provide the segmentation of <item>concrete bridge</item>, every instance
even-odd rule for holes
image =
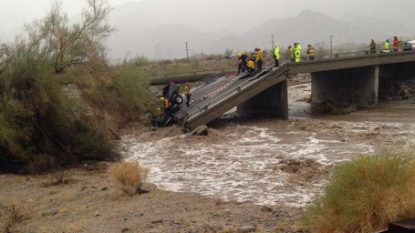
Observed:
[[[415,77],[415,52],[403,52],[378,54],[302,62],[298,63],[285,63],[276,69],[269,68],[252,77],[239,76],[232,78],[227,77],[223,80],[209,84],[194,92],[192,98],[196,100],[189,108],[185,108],[180,113],[176,114],[176,118],[182,121],[184,126],[189,129],[193,129],[200,125],[205,124],[220,116],[231,109],[237,106],[238,112],[245,115],[272,117],[282,119],[288,119],[287,76],[299,73],[311,73],[312,81],[312,102],[317,103],[328,101],[343,104],[354,104],[360,107],[374,107],[378,102],[380,88],[387,87],[388,83]]]

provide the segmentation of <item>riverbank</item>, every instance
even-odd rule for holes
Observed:
[[[21,213],[23,217],[22,222],[15,222],[11,228],[12,232],[60,233],[65,232],[136,233],[147,232],[158,233],[171,232],[178,233],[193,232],[197,233],[210,232],[237,232],[238,228],[246,226],[254,226],[258,232],[275,232],[276,228],[281,228],[282,232],[289,232],[293,226],[292,221],[299,217],[301,209],[278,206],[264,206],[256,205],[250,202],[225,202],[220,199],[207,197],[193,193],[179,193],[161,190],[150,184],[145,184],[147,193],[133,196],[129,196],[120,191],[113,182],[108,169],[111,163],[96,163],[92,164],[86,164],[81,168],[67,170],[63,173],[67,183],[56,186],[52,184],[52,175],[48,174],[35,176],[0,175],[0,206],[15,206],[17,212]]]

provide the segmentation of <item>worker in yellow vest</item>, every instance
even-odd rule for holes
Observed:
[[[248,61],[247,65],[247,69],[249,73],[254,72],[256,68],[256,67],[253,57],[251,57]]]
[[[310,60],[314,60],[315,58],[315,51],[314,47],[310,44],[308,44],[307,54],[307,58],[310,62]]]
[[[186,97],[186,106],[189,107],[190,105],[190,87],[189,83],[186,83],[184,88],[184,92]]]
[[[280,54],[280,50],[277,44],[275,44],[274,55],[275,63],[275,67],[278,67],[279,65]]]
[[[162,97],[160,98],[163,108],[166,109],[170,106],[170,101],[166,98]]]
[[[300,62],[301,54],[301,45],[300,47],[299,43],[295,43],[294,53],[295,57],[295,62]]]
[[[383,53],[387,53],[390,52],[390,46],[389,39],[387,39],[384,44],[384,48]]]
[[[288,47],[288,53],[287,55],[289,56],[287,56],[290,61],[293,62],[295,61],[294,54],[294,49],[290,44]]]
[[[257,67],[258,71],[262,71],[263,57],[263,51],[259,48],[257,48],[255,49],[256,53],[256,60],[255,60]]]

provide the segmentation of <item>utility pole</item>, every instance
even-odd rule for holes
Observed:
[[[189,49],[188,48],[188,42],[185,42],[186,48],[187,61],[189,62],[189,58],[188,53]]]
[[[272,33],[271,38],[271,51],[273,51],[274,47],[274,36]]]
[[[331,58],[333,58],[333,37],[334,36],[330,35],[330,39],[331,51]]]

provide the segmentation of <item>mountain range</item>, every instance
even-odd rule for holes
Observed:
[[[333,44],[338,45],[346,43],[369,43],[372,37],[380,42],[395,35],[402,37],[409,37],[415,35],[415,29],[397,22],[380,20],[372,17],[350,13],[336,19],[324,14],[309,10],[301,11],[298,16],[281,19],[272,17],[265,21],[255,20],[256,17],[247,17],[246,15],[226,17],[226,9],[231,9],[242,0],[229,0],[225,1],[213,0],[209,1],[197,0],[177,0],[177,5],[188,7],[170,9],[162,7],[168,0],[146,0],[138,2],[131,2],[120,5],[114,9],[109,18],[110,24],[114,25],[117,29],[116,33],[109,39],[110,56],[115,59],[131,58],[142,55],[152,59],[186,58],[186,42],[188,42],[189,55],[204,53],[207,54],[222,53],[227,49],[231,49],[235,52],[239,50],[252,50],[256,47],[265,48],[271,48],[271,35],[275,36],[273,41],[283,47],[298,42],[304,46],[309,43],[323,42],[329,44],[331,34],[333,38]],[[219,7],[213,12],[207,12],[202,9],[214,7],[215,3]],[[260,14],[261,10],[253,7],[252,15]],[[263,0],[260,4],[264,5],[274,0]],[[242,12],[248,9],[237,8]],[[245,3],[240,6],[245,7]]]

